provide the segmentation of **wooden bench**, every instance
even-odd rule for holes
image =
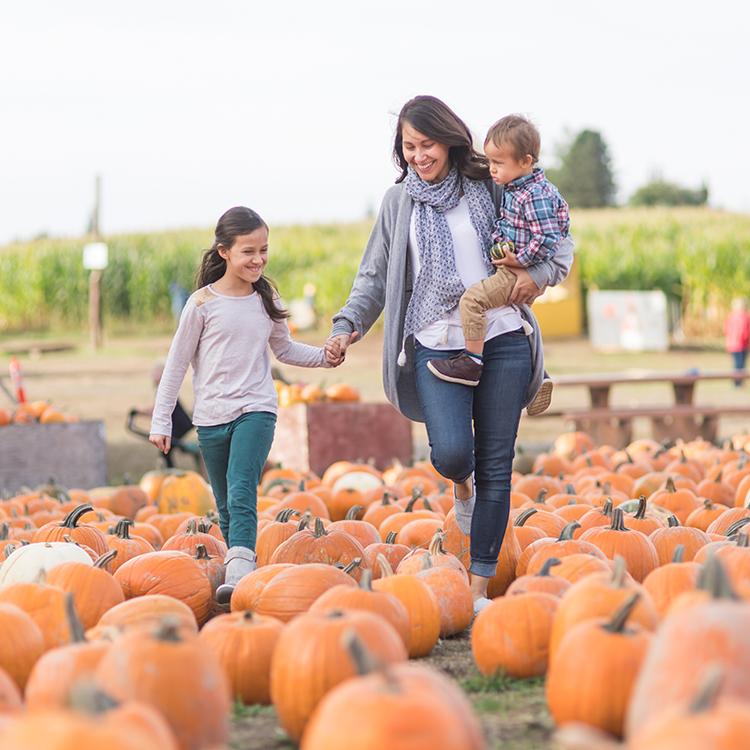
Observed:
[[[597,375],[561,376],[554,379],[556,387],[582,386],[588,389],[591,406],[587,408],[562,408],[550,410],[539,416],[560,417],[572,423],[575,429],[587,432],[598,442],[620,447],[628,444],[633,438],[633,421],[637,418],[647,418],[651,421],[652,435],[658,441],[690,440],[701,437],[714,442],[718,437],[719,416],[750,415],[750,399],[745,399],[747,404],[701,405],[693,403],[696,383],[703,381],[720,381],[746,380],[750,375],[746,372],[725,371],[721,372],[691,372],[683,373],[649,372],[614,373]],[[610,406],[609,401],[612,387],[619,384],[642,384],[647,383],[669,383],[674,392],[674,403],[662,406]]]

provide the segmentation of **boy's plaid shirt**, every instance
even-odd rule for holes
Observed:
[[[552,257],[558,242],[569,233],[569,212],[568,205],[554,185],[547,180],[541,168],[535,168],[531,174],[520,177],[505,185],[502,197],[502,206],[495,222],[494,242],[511,240],[515,245],[514,251],[520,264],[525,267]]]

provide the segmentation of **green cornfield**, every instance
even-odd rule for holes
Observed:
[[[701,316],[708,307],[725,307],[734,295],[750,296],[750,216],[700,208],[643,208],[635,209],[581,210],[573,212],[572,227],[584,291],[590,288],[611,289],[662,289],[669,297],[681,303],[685,315]],[[202,251],[212,240],[211,229],[109,236],[109,265],[104,273],[102,295],[105,321],[120,328],[161,327],[171,325],[170,282],[175,281],[190,290]],[[88,273],[81,264],[83,239],[48,239],[0,247],[0,332],[78,329],[88,324]],[[316,305],[322,317],[329,317],[345,299],[369,234],[370,222],[331,225],[273,227],[268,271],[287,300],[301,295],[304,284],[311,281],[316,287]]]

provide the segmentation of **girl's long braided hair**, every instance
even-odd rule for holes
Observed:
[[[248,234],[262,227],[268,228],[266,224],[256,212],[246,207],[232,207],[220,217],[216,226],[214,242],[211,247],[204,251],[201,264],[196,275],[196,290],[220,279],[226,271],[226,262],[219,253],[219,246],[230,249],[238,236]],[[277,294],[277,289],[273,281],[262,274],[260,279],[253,284],[254,290],[259,294],[266,312],[273,321],[279,321],[289,317],[289,313],[277,305],[274,298]]]

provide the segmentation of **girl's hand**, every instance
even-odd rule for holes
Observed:
[[[509,300],[509,304],[532,304],[535,299],[542,294],[543,290],[538,287],[527,270],[523,268],[514,268],[512,272],[518,278],[514,286]]]
[[[343,357],[341,351],[341,346],[338,338],[333,338],[326,341],[324,348],[326,363],[332,367],[338,367],[343,361]]]
[[[346,350],[350,344],[354,343],[359,337],[359,333],[356,331],[350,334],[342,334],[328,339],[325,345],[326,360],[332,367],[336,367],[343,363],[345,359]],[[329,359],[329,350],[331,354]]]
[[[171,447],[171,437],[162,435],[151,434],[149,437],[149,441],[157,447],[160,451],[166,455],[169,451]]]

